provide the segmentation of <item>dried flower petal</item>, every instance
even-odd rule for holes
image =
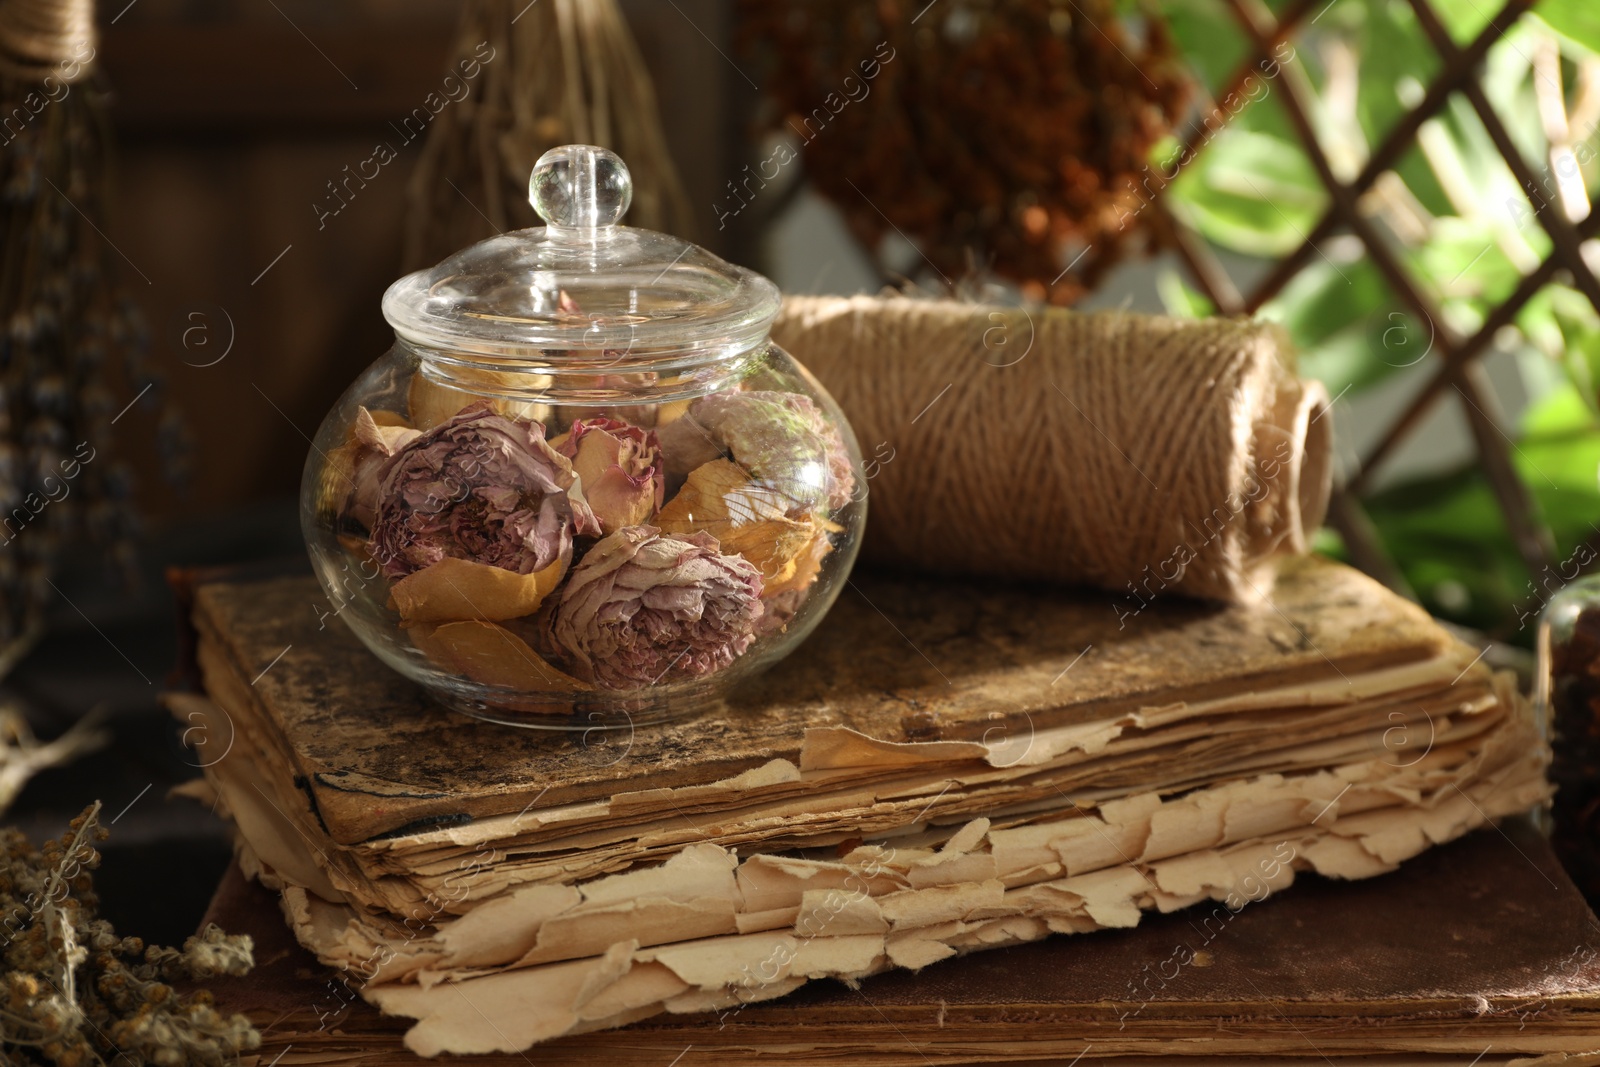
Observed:
[[[391,456],[420,435],[421,431],[413,428],[397,413],[379,410],[374,412],[365,407],[359,407],[352,429],[352,437],[358,443],[387,457]]]
[[[441,383],[420,372],[413,375],[408,390],[408,408],[413,424],[421,430],[428,430],[448,420],[475,403],[486,402],[497,413],[512,419],[541,423],[549,414],[551,406],[541,401],[523,398],[523,394],[549,383],[549,377],[518,369],[500,371],[463,367],[451,369],[452,378],[461,385]]]
[[[786,593],[804,590],[817,580],[823,561],[834,549],[830,535],[843,532],[844,527],[824,519],[811,540],[795,558],[795,567],[787,577],[764,584],[763,599],[769,601]]]
[[[681,400],[662,403],[657,406],[655,421],[654,425],[659,428],[675,421],[685,415],[692,404],[691,400]]]
[[[701,532],[672,538],[647,525],[621,529],[598,542],[572,571],[556,605],[550,627],[551,641],[570,659],[575,673],[607,689],[627,689],[706,676],[727,666],[754,641],[754,626],[761,613],[761,579],[755,568],[742,557],[722,554],[715,539]]]
[[[812,543],[818,529],[812,517],[790,518],[785,513],[791,502],[785,495],[755,482],[740,465],[720,458],[691,471],[686,483],[657,516],[657,524],[664,533],[685,534],[700,530],[715,537],[723,551],[740,554],[760,571],[764,584],[788,581],[797,572],[796,558]]]
[[[434,626],[424,624],[411,627],[408,633],[414,645],[445,670],[485,685],[523,692],[587,690],[588,686],[551,666],[517,635],[497,623],[475,620],[463,620]]]
[[[498,621],[532,615],[560,582],[566,571],[566,561],[558,559],[540,571],[524,575],[498,567],[455,558],[446,558],[413,573],[395,583],[391,589],[391,599],[405,625],[475,619],[489,621]]]
[[[784,631],[810,595],[810,588],[819,577],[822,563],[834,548],[830,535],[842,532],[844,528],[824,519],[814,538],[797,557],[787,577],[765,585],[763,591],[763,613],[757,625],[757,634]]]

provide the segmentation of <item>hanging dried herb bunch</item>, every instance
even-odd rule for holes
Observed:
[[[145,945],[137,938],[118,936],[107,922],[97,918],[91,874],[101,859],[93,844],[106,838],[97,802],[77,817],[62,837],[36,849],[18,830],[0,829],[0,937],[4,938],[4,984],[0,991],[0,1062],[11,1064],[53,1064],[59,1067],[220,1065],[234,1061],[240,1052],[259,1047],[260,1037],[244,1016],[219,1014],[205,991],[181,997],[170,983],[244,974],[253,966],[251,939],[226,936],[214,925],[186,941],[182,950]]]
[[[148,339],[140,314],[114,280],[125,265],[104,234],[110,134],[105,117],[105,93],[93,83],[93,5],[87,0],[0,0],[0,674],[38,626],[56,556],[66,538],[83,532],[108,545],[119,565],[131,568],[135,530],[130,469],[112,456],[112,423],[136,394],[146,409],[160,411],[156,435],[171,474],[181,480],[187,455],[186,429],[173,408],[163,407],[161,382],[147,363]]]
[[[1163,22],[1153,12],[1132,21],[1119,16],[1115,0],[877,0],[739,0],[741,47],[761,64],[755,79],[776,104],[763,125],[798,141],[811,183],[840,207],[854,235],[871,251],[894,229],[910,239],[947,279],[959,278],[973,264],[1019,283],[1030,298],[1069,304],[1107,268],[1147,238],[1137,219],[1138,185],[1152,145],[1168,133],[1187,102],[1188,77]],[[763,178],[781,162],[764,160]]]
[[[409,219],[403,257],[406,270],[423,268],[492,233],[540,224],[528,201],[528,179],[534,164],[546,150],[565,144],[586,143],[610,148],[628,161],[634,184],[629,224],[683,235],[691,224],[691,213],[663,134],[653,82],[616,0],[472,0],[464,6],[452,56],[452,70],[480,70],[477,87],[433,122],[408,188]]]

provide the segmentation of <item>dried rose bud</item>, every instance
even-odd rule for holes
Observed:
[[[400,578],[446,558],[457,558],[528,574],[571,558],[573,533],[599,534],[598,524],[583,501],[567,494],[576,481],[569,461],[546,443],[542,425],[498,415],[487,402],[477,402],[412,441],[390,458],[380,472],[380,491],[368,549],[389,578]]]
[[[551,619],[550,637],[580,678],[608,689],[629,689],[705,676],[725,668],[751,644],[761,611],[761,579],[755,568],[741,557],[722,554],[714,537],[701,533],[667,537],[651,526],[625,527],[599,541],[572,570]]]
[[[419,433],[393,412],[359,407],[346,443],[329,450],[320,474],[317,492],[318,508],[332,510],[341,518],[368,530],[372,524],[379,493],[379,474],[390,457]]]
[[[580,482],[579,490],[606,534],[647,521],[663,503],[664,474],[655,433],[611,418],[576,419],[567,433],[553,443],[560,453],[570,459]]]
[[[808,397],[788,391],[750,391],[716,394],[696,400],[685,415],[659,428],[657,432],[669,472],[682,475],[729,453],[758,482],[783,493],[795,502],[793,513],[812,511],[824,505],[836,510],[849,502],[854,486],[854,474],[841,434]]]
[[[372,525],[380,492],[380,475],[389,458],[420,434],[391,411],[373,411],[361,406],[358,411],[349,442],[331,454],[329,468],[336,498],[342,501],[340,511],[369,530]]]

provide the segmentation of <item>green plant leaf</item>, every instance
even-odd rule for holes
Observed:
[[[1482,68],[1480,85],[1491,107],[1501,116],[1508,135],[1521,151],[1524,158],[1537,165],[1544,158],[1547,148],[1542,123],[1535,121],[1511,121],[1515,116],[1534,116],[1539,114],[1532,74],[1532,59],[1538,48],[1537,33],[1533,22],[1525,20],[1510,26],[1504,36],[1490,48]]]
[[[1428,241],[1413,257],[1413,263],[1424,277],[1433,280],[1434,287],[1447,296],[1464,297],[1496,303],[1510,294],[1523,277],[1500,246],[1492,226],[1481,220],[1446,216],[1435,220]]]
[[[1543,0],[1534,7],[1534,13],[1555,31],[1591,52],[1600,52],[1600,5],[1596,5],[1594,0]],[[1452,4],[1465,2],[1465,0],[1452,0]]]
[[[1544,360],[1561,367],[1578,398],[1594,413],[1600,412],[1600,317],[1585,296],[1568,286],[1552,283],[1536,293],[1518,312],[1514,322],[1530,346],[1525,358]]]
[[[1433,6],[1450,36],[1459,45],[1465,45],[1477,37],[1487,26],[1501,5],[1488,0],[1432,0]]]
[[[1174,40],[1208,91],[1215,92],[1248,53],[1242,30],[1230,15],[1224,0],[1166,0],[1160,6],[1160,11]]]
[[[1364,504],[1386,547],[1428,608],[1445,617],[1524,643],[1531,638],[1530,616],[1536,614],[1548,585],[1571,577],[1575,552],[1589,539],[1600,535],[1600,420],[1570,384],[1551,391],[1524,415],[1522,436],[1511,449],[1513,465],[1529,491],[1540,518],[1551,527],[1558,553],[1550,572],[1533,577],[1525,567],[1506,528],[1498,501],[1477,465],[1409,481],[1368,497]]]
[[[1216,314],[1216,307],[1205,295],[1187,284],[1175,270],[1162,270],[1157,277],[1157,289],[1167,313],[1175,317],[1192,319],[1209,317]]]
[[[1400,85],[1409,79],[1426,85],[1441,67],[1437,53],[1430,45],[1409,5],[1388,0],[1367,0],[1359,6],[1365,14],[1356,38],[1359,63],[1357,115],[1369,147],[1376,146],[1408,109],[1402,99]]]
[[[1195,229],[1218,244],[1252,255],[1282,255],[1298,247],[1325,210],[1329,199],[1309,161],[1297,144],[1233,125],[1221,131],[1210,146],[1185,169],[1171,187],[1173,208]]]
[[[1553,286],[1547,286],[1528,300],[1515,316],[1514,322],[1521,333],[1531,346],[1552,358],[1560,358],[1566,343],[1562,326],[1554,305]]]
[[[1577,544],[1596,533],[1596,524],[1600,522],[1600,418],[1572,385],[1565,384],[1550,391],[1527,410],[1522,421],[1523,434],[1512,450],[1512,460],[1549,524],[1561,553],[1570,552]]]
[[[1317,258],[1290,282],[1281,293],[1262,307],[1262,315],[1282,323],[1299,348],[1310,349],[1375,312],[1392,304],[1393,297],[1381,274],[1368,258],[1335,264],[1327,258]]]
[[[1366,498],[1364,506],[1391,557],[1429,610],[1448,619],[1492,632],[1510,633],[1515,629],[1508,610],[1524,592],[1529,579],[1504,524],[1494,496],[1480,470],[1470,467],[1408,481]]]

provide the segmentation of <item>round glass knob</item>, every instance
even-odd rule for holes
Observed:
[[[631,176],[621,158],[607,149],[588,145],[568,145],[546,151],[536,163],[529,180],[529,200],[538,214],[551,228],[559,230],[592,230],[612,227],[619,222],[631,204],[632,192]]]

